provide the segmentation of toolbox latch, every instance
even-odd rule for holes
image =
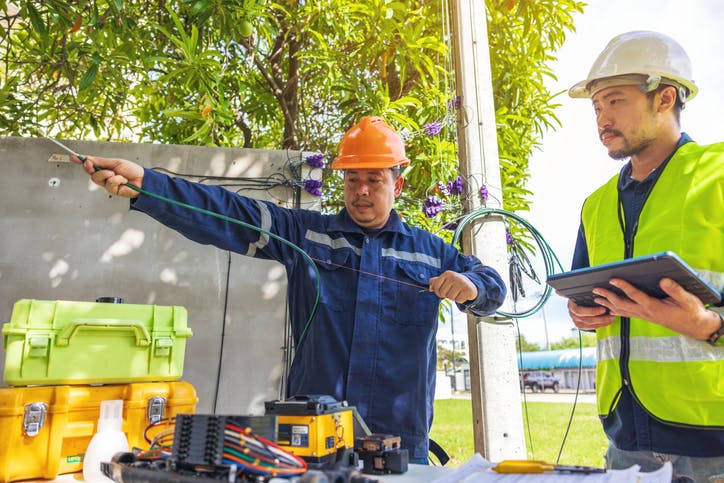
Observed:
[[[50,337],[46,335],[36,335],[28,337],[28,357],[46,357],[48,354],[48,350],[50,343]]]
[[[166,399],[161,396],[155,396],[148,399],[147,412],[147,420],[152,424],[157,423],[163,419],[164,419],[165,411]]]
[[[170,355],[171,349],[173,346],[173,339],[170,337],[159,337],[155,340],[155,344],[154,355],[157,357],[167,357]]]
[[[24,409],[23,430],[25,435],[32,437],[36,436],[44,425],[47,409],[47,405],[42,402],[36,402],[25,405]]]

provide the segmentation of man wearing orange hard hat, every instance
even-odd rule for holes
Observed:
[[[131,208],[144,212],[193,240],[250,256],[275,260],[285,265],[288,277],[288,300],[292,329],[297,345],[286,388],[287,396],[325,394],[355,406],[372,432],[401,436],[401,447],[409,451],[410,462],[427,463],[428,433],[431,425],[436,372],[436,335],[439,303],[444,297],[457,303],[460,309],[481,316],[492,314],[503,302],[507,291],[498,273],[472,256],[466,256],[434,234],[406,225],[392,207],[404,184],[400,168],[409,165],[402,138],[380,117],[366,116],[346,132],[331,168],[344,171],[344,209],[336,215],[278,207],[275,203],[248,198],[221,188],[173,178],[125,160],[88,157],[83,166],[94,182],[113,194],[132,198]],[[298,246],[315,261],[322,282],[316,312],[307,328],[307,322],[317,295],[316,275],[305,259],[287,245],[251,229],[189,211],[126,187],[127,182],[153,193],[195,206],[228,206],[226,215],[263,229]]]

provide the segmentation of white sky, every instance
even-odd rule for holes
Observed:
[[[724,6],[723,0],[590,0],[583,14],[575,17],[576,32],[568,35],[565,43],[555,55],[558,60],[553,66],[559,81],[548,82],[551,92],[566,90],[573,84],[586,78],[592,63],[611,38],[621,33],[634,30],[655,30],[671,36],[683,46],[692,61],[694,80],[699,88],[698,96],[688,104],[681,117],[682,129],[702,144],[724,141]],[[518,213],[535,226],[555,252],[565,269],[569,269],[579,221],[580,208],[586,196],[619,170],[622,164],[610,158],[598,139],[591,102],[585,99],[571,99],[565,93],[556,99],[562,105],[556,112],[563,126],[545,135],[541,151],[535,153],[530,161],[531,178],[528,187],[534,194],[530,213]],[[547,324],[543,323],[542,312],[519,321],[521,333],[530,341],[545,345],[546,331],[550,342],[572,335],[572,322],[568,319],[564,300],[554,295],[544,308]],[[465,326],[455,324],[455,337],[465,337]],[[440,326],[441,335],[449,332],[449,328]]]

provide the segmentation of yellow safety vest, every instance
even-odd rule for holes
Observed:
[[[724,347],[714,347],[706,342],[687,337],[659,325],[640,319],[630,319],[629,324],[617,317],[612,325],[597,330],[597,394],[599,415],[606,416],[615,408],[623,384],[628,384],[635,398],[653,417],[665,423],[688,426],[724,428]],[[640,214],[632,257],[672,250],[678,254],[720,290],[724,287],[724,143],[702,146],[690,142],[681,146],[667,164],[649,195]],[[582,216],[591,266],[623,259],[625,251],[625,242],[618,218],[618,175],[591,195],[584,204]]]

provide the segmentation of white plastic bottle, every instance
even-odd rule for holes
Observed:
[[[83,479],[89,483],[108,483],[113,481],[103,474],[100,467],[101,461],[109,462],[116,452],[129,452],[129,447],[126,435],[122,432],[123,414],[123,400],[101,401],[97,432],[93,436],[85,453],[83,465]]]

